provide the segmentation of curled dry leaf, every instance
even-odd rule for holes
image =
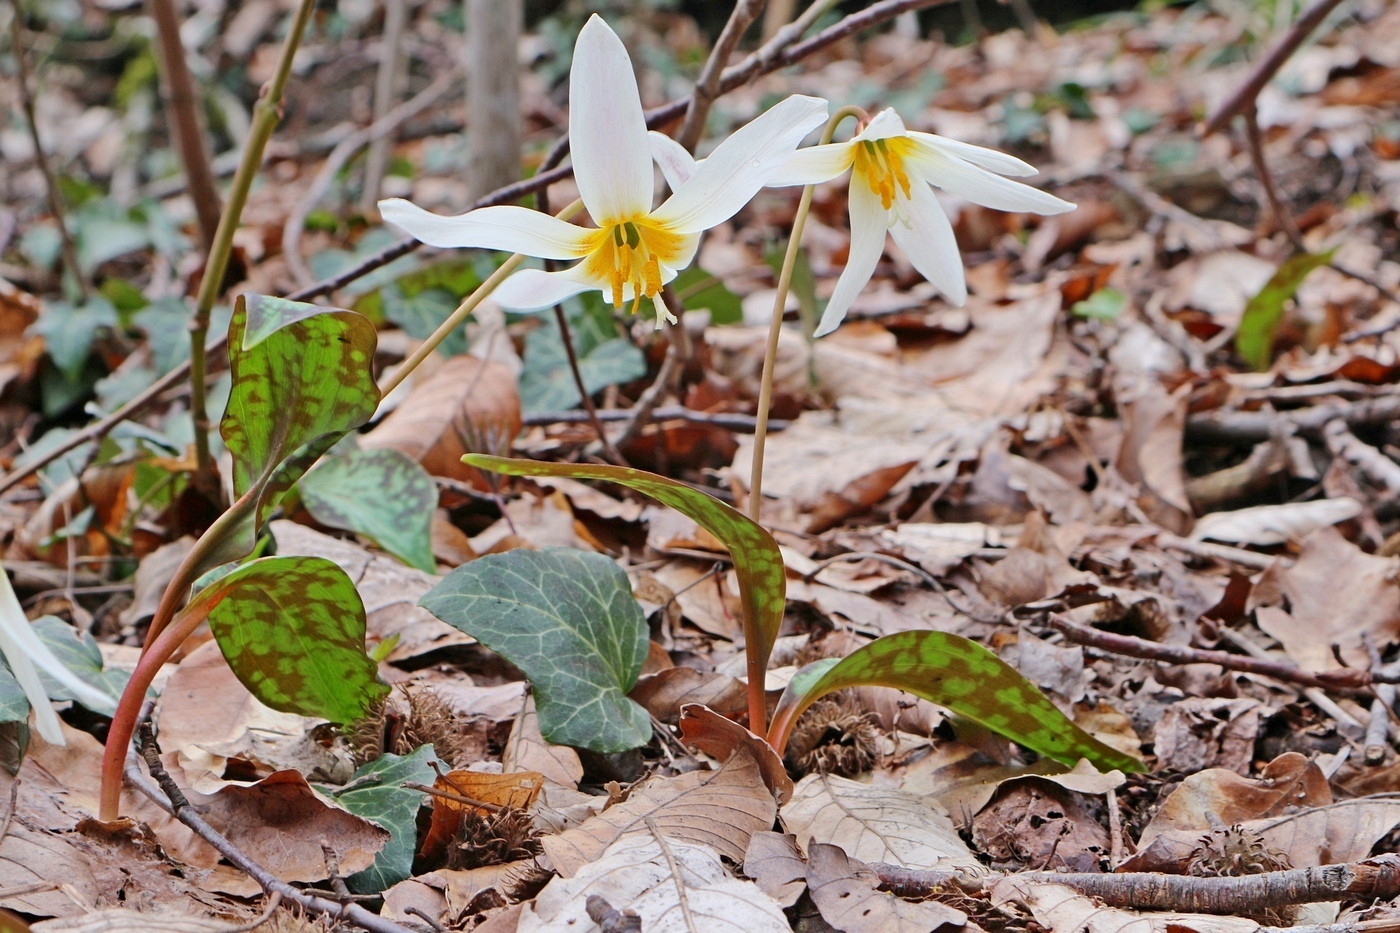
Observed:
[[[587,864],[598,859],[607,847],[623,836],[649,832],[646,822],[649,817],[667,838],[711,846],[725,857],[741,862],[753,833],[770,829],[778,808],[753,756],[742,749],[731,756],[718,771],[685,773],[675,777],[652,780],[635,788],[625,802],[617,804],[573,829],[541,839],[546,854],[563,877],[572,878]]]
[[[739,716],[746,711],[746,688],[742,681],[720,673],[699,671],[692,668],[677,666],[642,676],[629,694],[630,698],[642,705],[656,718],[666,722],[675,721],[686,704],[699,704],[725,716]]]
[[[759,887],[786,908],[796,903],[806,889],[806,865],[797,847],[796,837],[792,834],[766,831],[753,834],[743,861],[744,874],[755,880]]]
[[[806,875],[808,890],[826,922],[843,933],[930,933],[946,927],[962,928],[968,918],[963,912],[934,900],[911,902],[879,889],[880,877],[863,863],[849,858],[839,846],[814,842],[810,847]]]
[[[722,762],[741,750],[746,751],[757,761],[765,783],[781,805],[791,800],[793,785],[781,759],[768,742],[739,724],[701,705],[690,704],[682,708],[680,726],[683,741]]]
[[[506,453],[522,425],[516,372],[507,365],[462,354],[445,361],[427,380],[416,386],[408,397],[375,428],[359,438],[362,449],[397,449],[421,464],[431,475],[449,477],[487,488],[478,471],[460,462],[463,455],[472,452]]]
[[[1270,711],[1258,701],[1248,697],[1228,698],[1188,697],[1171,705],[1154,725],[1154,748],[1159,766],[1188,774],[1210,767],[1228,768],[1241,773],[1247,772],[1251,764],[1262,720]]]
[[[810,775],[797,784],[792,800],[781,809],[783,827],[796,835],[800,844],[808,847],[812,842],[826,842],[841,845],[851,856],[865,862],[884,862],[908,868],[981,871],[982,867],[959,836],[947,812],[939,804],[895,789],[874,787],[831,775]]]
[[[666,837],[664,852],[661,843],[649,834],[619,840],[571,877],[553,879],[521,915],[517,933],[538,933],[569,929],[586,930],[595,928],[585,909],[588,895],[603,896],[616,911],[632,910],[642,918],[642,928],[651,933],[702,931],[706,933],[789,933],[791,928],[779,904],[752,882],[734,878],[720,860],[719,854],[707,846]]]
[[[521,771],[504,774],[496,774],[463,770],[456,770],[438,776],[433,785],[435,789],[459,795],[488,805],[524,810],[533,806],[543,786],[543,776],[537,772]],[[459,830],[464,814],[482,812],[483,808],[445,797],[433,796],[431,824],[422,844],[420,854],[435,862],[441,858],[445,848]]]
[[[1302,539],[1317,530],[1361,515],[1363,505],[1355,499],[1341,497],[1278,505],[1267,505],[1205,515],[1196,522],[1189,536],[1190,540],[1211,540],[1237,544],[1268,546],[1284,544]]]

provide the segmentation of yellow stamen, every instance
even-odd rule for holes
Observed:
[[[662,264],[673,268],[679,265],[685,237],[645,217],[636,217],[601,227],[583,243],[588,255],[583,261],[583,269],[599,281],[607,283],[612,305],[621,311],[625,302],[631,301],[631,311],[637,314],[643,297],[655,299],[660,293],[662,286]]]
[[[906,137],[899,136],[874,140],[863,140],[856,149],[854,163],[855,173],[863,178],[872,192],[879,196],[885,211],[893,210],[902,217],[905,213],[902,207],[896,207],[896,199],[900,194],[907,201],[911,195],[911,183],[903,165],[904,158],[913,150],[913,141]]]

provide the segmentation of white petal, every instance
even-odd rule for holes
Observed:
[[[568,259],[580,257],[584,251],[583,242],[589,231],[544,213],[516,206],[491,206],[452,217],[431,213],[403,199],[392,199],[378,202],[383,220],[400,228],[426,244],[443,248],[471,247],[512,252],[548,259]]]
[[[909,210],[910,226],[895,222],[890,228],[891,235],[915,269],[937,288],[954,305],[963,306],[967,294],[963,264],[951,224],[930,187],[917,181],[911,187]]]
[[[602,226],[646,215],[651,209],[653,186],[650,147],[636,80],[626,49],[613,31],[595,13],[583,27],[576,44],[570,79],[570,149],[575,178],[581,197],[596,225]]]
[[[697,168],[693,176],[655,212],[655,219],[681,232],[699,232],[723,222],[736,213],[764,186],[807,134],[826,120],[827,101],[793,94],[726,138]]]
[[[854,137],[853,141],[873,140],[908,135],[905,125],[893,108],[887,108],[876,115],[861,132]]]
[[[552,272],[533,269],[520,270],[507,278],[491,295],[491,299],[504,308],[517,311],[530,311],[548,308],[584,291],[602,289],[607,285],[583,275],[581,267],[577,265],[568,269]]]
[[[652,158],[660,168],[667,183],[673,191],[679,189],[694,173],[699,164],[686,149],[670,137],[656,131],[649,131],[648,136],[651,146]]]
[[[771,187],[778,187],[817,184],[836,178],[851,168],[854,162],[855,150],[853,142],[846,142],[814,146],[799,150],[788,157],[780,167],[776,169],[766,184]]]
[[[940,151],[921,142],[905,160],[911,179],[920,178],[954,195],[984,206],[1005,211],[1056,214],[1074,210],[1076,205],[1024,184],[1010,180]]]
[[[883,252],[886,230],[886,213],[877,197],[866,185],[851,185],[849,200],[851,241],[847,263],[840,276],[814,336],[820,337],[834,330],[841,323],[854,300],[868,282]]]
[[[1021,177],[1037,175],[1039,171],[1026,162],[1002,152],[923,132],[910,132],[909,136],[919,142],[945,152],[955,157],[1002,175]]]

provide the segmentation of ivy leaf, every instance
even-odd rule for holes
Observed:
[[[391,283],[380,291],[384,317],[401,328],[408,336],[416,340],[426,340],[453,312],[460,303],[452,293],[442,288],[425,288],[410,295],[396,283]],[[438,347],[438,352],[449,357],[467,352],[466,326],[461,326],[447,335]]]
[[[704,528],[728,548],[733,559],[743,608],[745,638],[751,658],[750,670],[764,671],[783,620],[785,605],[785,571],[780,550],[772,535],[745,515],[705,493],[671,479],[636,469],[602,465],[558,464],[469,453],[462,461],[480,469],[518,476],[558,476],[609,481],[639,491],[681,512]]]
[[[515,550],[479,558],[455,570],[422,598],[419,604],[445,622],[478,639],[525,672],[534,689],[541,733],[549,742],[607,753],[622,751],[647,743],[652,733],[648,712],[625,695],[635,685],[647,653],[648,630],[625,573],[609,557],[565,548],[552,548],[539,551]]]
[[[1037,687],[983,646],[960,636],[935,631],[912,631],[883,636],[861,647],[843,659],[826,659],[806,666],[792,678],[780,699],[767,738],[780,752],[798,716],[816,700],[836,690],[865,685],[884,686],[903,690],[954,711],[1049,758],[1071,764],[1084,757],[1103,770],[1143,771],[1143,762],[1101,742],[1070,721]]]
[[[26,695],[4,660],[0,657],[0,723],[27,722],[30,706]]]
[[[275,709],[347,724],[363,717],[373,701],[387,694],[389,688],[377,680],[377,665],[365,652],[365,609],[352,581],[338,565],[323,558],[302,556],[258,558],[218,579],[199,592],[181,614],[197,614],[207,619],[211,630],[234,674],[259,701]]]
[[[304,476],[299,485],[302,502],[320,524],[361,534],[410,566],[432,573],[436,570],[431,544],[431,520],[438,501],[437,486],[422,466],[398,450],[382,449],[355,452],[326,460]]]
[[[51,359],[69,381],[77,381],[86,363],[94,340],[102,330],[115,328],[118,323],[117,311],[108,299],[100,295],[92,295],[85,302],[74,304],[64,301],[51,302],[30,329],[44,338],[46,348]]]
[[[369,368],[377,342],[373,324],[357,313],[258,295],[242,295],[237,301],[228,336],[233,386],[220,430],[234,463],[234,493],[238,501],[220,521],[221,548],[210,554],[203,569],[249,554],[258,531],[285,492],[319,456],[332,447],[346,433],[372,417],[380,398]]]
[[[107,670],[99,646],[91,634],[79,631],[55,616],[47,615],[34,621],[33,626],[40,639],[73,674],[102,693],[111,697],[111,704],[94,712],[109,715],[115,711],[116,702],[130,677],[130,672],[119,670]],[[58,681],[41,668],[39,674],[48,696],[54,700],[78,700],[71,689]]]
[[[1336,251],[1335,248],[1322,253],[1298,253],[1284,262],[1260,291],[1247,304],[1235,336],[1235,348],[1243,360],[1257,371],[1267,370],[1271,362],[1273,344],[1277,329],[1283,317],[1286,303],[1294,296],[1305,278],[1316,268],[1329,264]]]
[[[585,388],[591,394],[608,386],[628,382],[646,374],[646,365],[641,351],[628,340],[618,335],[611,316],[611,309],[596,298],[581,298],[587,310],[583,314],[569,316],[574,346]],[[540,325],[527,336],[524,363],[519,385],[522,407],[526,412],[559,411],[575,407],[581,400],[571,373],[557,320],[551,315],[543,317]]]
[[[346,878],[347,886],[356,894],[378,893],[411,876],[417,833],[417,813],[425,798],[421,792],[400,787],[404,781],[430,785],[436,777],[431,764],[438,762],[431,744],[421,746],[406,756],[387,754],[359,768],[345,790],[322,786],[319,790],[333,797],[351,813],[376,823],[391,832],[391,838],[377,854],[371,867]]]

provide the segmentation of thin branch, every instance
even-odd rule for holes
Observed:
[[[1218,131],[1235,116],[1240,114],[1253,105],[1262,89],[1309,35],[1315,30],[1332,10],[1340,4],[1341,0],[1320,0],[1305,11],[1274,48],[1257,64],[1243,83],[1221,105],[1208,119],[1202,129],[1202,136],[1208,136]]]
[[[678,406],[662,406],[654,409],[651,414],[652,420],[659,421],[679,420],[715,426],[742,433],[753,433],[757,422],[754,416],[735,413],[709,413]],[[590,420],[586,412],[576,411],[534,413],[523,417],[522,422],[523,426],[545,426],[553,424],[582,423]],[[598,417],[603,422],[623,422],[631,420],[634,416],[632,410],[599,410]],[[770,430],[778,431],[787,428],[792,422],[781,420],[769,421]]]
[[[1296,252],[1303,253],[1308,252],[1300,231],[1292,215],[1280,198],[1265,157],[1263,139],[1257,116],[1257,109],[1252,101],[1243,111],[1247,144],[1251,160],[1275,223],[1283,232]]]
[[[1249,445],[1265,441],[1281,426],[1291,428],[1300,433],[1318,436],[1329,422],[1339,418],[1352,428],[1387,423],[1400,419],[1400,396],[1390,396],[1336,404],[1320,405],[1291,411],[1213,412],[1189,417],[1185,427],[1185,440],[1192,445]]]
[[[13,0],[12,37],[12,52],[16,63],[18,87],[36,162],[44,179],[49,208],[57,224],[65,263],[69,268],[84,301],[91,291],[79,262],[76,246],[66,223],[63,204],[56,180],[41,143],[37,122],[35,105],[32,93],[24,36],[22,7],[19,0]]]
[[[216,237],[222,206],[199,114],[199,95],[187,63],[185,50],[181,40],[179,15],[172,0],[150,0],[151,15],[155,21],[168,111],[188,190],[195,209],[203,247],[207,256],[211,253]]]
[[[766,0],[737,0],[731,13],[695,84],[677,141],[688,151],[694,151],[701,138],[708,113],[719,92],[724,69],[742,37],[764,8]]]
[[[160,750],[151,733],[149,724],[144,724],[141,731],[141,755],[151,773],[152,779],[143,774],[134,756],[128,756],[125,772],[126,779],[132,786],[174,817],[217,851],[234,866],[254,880],[269,896],[278,895],[308,911],[353,923],[372,933],[414,933],[411,929],[383,918],[354,903],[346,904],[304,892],[282,881],[235,846],[229,840],[207,823],[181,792],[160,761]]]

